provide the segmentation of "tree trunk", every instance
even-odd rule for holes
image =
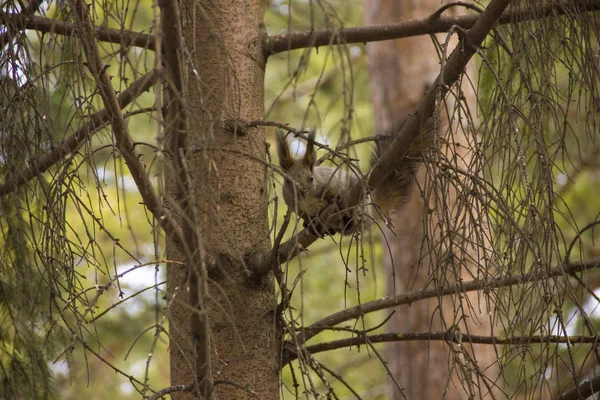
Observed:
[[[244,256],[252,252],[264,252],[268,246],[268,226],[265,196],[265,164],[256,160],[266,160],[264,130],[255,128],[241,131],[228,122],[235,119],[255,120],[264,119],[264,62],[261,45],[262,2],[228,1],[201,2],[187,0],[180,3],[184,50],[177,55],[186,62],[182,89],[187,128],[179,131],[170,124],[178,115],[167,116],[167,132],[166,143],[170,143],[172,164],[167,164],[167,184],[166,199],[184,226],[185,244],[169,238],[167,245],[168,259],[185,264],[171,263],[168,268],[168,297],[169,301],[171,385],[189,385],[196,381],[202,391],[202,379],[215,381],[216,398],[227,399],[257,398],[278,399],[279,393],[274,312],[276,304],[274,287],[270,278],[251,280],[243,262]],[[196,398],[192,393],[178,392],[176,399]],[[178,102],[177,95],[168,100],[170,106]],[[165,38],[164,47],[172,45]]]
[[[390,277],[388,291],[390,297],[407,290],[455,283],[462,278],[469,280],[478,277],[478,265],[467,261],[465,238],[474,235],[472,226],[456,226],[453,234],[464,242],[455,248],[449,248],[447,238],[440,247],[457,259],[443,264],[436,245],[440,244],[437,212],[439,203],[428,199],[428,214],[425,218],[422,194],[415,188],[411,194],[411,202],[393,216],[394,232],[386,232],[386,243],[390,243],[390,252],[386,251],[385,268]],[[497,368],[485,369],[496,362],[494,348],[490,346],[459,346],[438,342],[404,342],[389,345],[387,357],[393,377],[389,386],[390,399],[448,399],[480,398],[488,396],[489,389],[479,373],[484,370],[486,375],[496,377]],[[418,37],[386,42],[369,43],[367,47],[370,67],[372,96],[376,132],[382,132],[394,123],[394,118],[411,112],[440,71],[439,57],[430,37]],[[455,329],[472,334],[490,333],[489,306],[476,293],[470,296],[443,297],[400,307],[392,318],[391,329],[395,332],[445,331]],[[426,17],[441,6],[439,0],[367,0],[365,13],[367,24],[381,24]],[[457,160],[456,165],[465,169],[470,159],[465,146],[454,146],[467,140],[460,129],[453,129],[453,135],[442,150],[448,160]],[[443,201],[457,221],[463,221],[464,206],[456,206],[456,192],[450,189],[443,195],[437,191],[437,202]],[[474,110],[474,93],[465,88],[466,102]],[[447,114],[442,111],[440,125],[448,126]],[[424,172],[419,173],[422,186]],[[468,320],[461,319],[461,315],[468,315]],[[455,44],[452,40],[448,55]],[[452,114],[453,107],[447,106]]]

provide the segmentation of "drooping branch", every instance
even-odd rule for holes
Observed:
[[[510,2],[510,0],[493,0],[479,17],[471,29],[462,34],[461,41],[444,64],[440,73],[424,97],[417,106],[414,112],[410,115],[388,150],[383,154],[378,163],[373,168],[369,174],[368,187],[371,191],[384,181],[396,163],[406,155],[406,143],[416,139],[420,132],[421,128],[434,114],[438,97],[443,97],[451,86],[457,81],[469,61],[475,53],[487,35],[497,22]],[[258,257],[253,264],[257,273],[264,274],[274,269],[277,265],[290,260],[306,249],[318,238],[305,229],[280,246],[276,253],[272,250]],[[343,203],[351,207],[358,204],[364,192],[363,182],[359,181],[346,193]]]
[[[122,155],[141,196],[146,206],[160,224],[168,236],[173,236],[183,239],[183,233],[181,228],[168,211],[164,208],[161,200],[154,190],[144,166],[135,150],[135,145],[130,135],[114,89],[107,71],[104,67],[98,47],[93,24],[89,15],[87,4],[82,0],[70,0],[69,4],[75,13],[77,32],[87,58],[88,66],[94,78],[105,107],[110,115],[110,119],[116,141],[116,146]]]
[[[430,34],[447,32],[454,26],[464,29],[471,29],[479,19],[479,15],[449,16],[440,16],[440,12],[436,11],[431,16],[421,19],[377,26],[344,28],[337,30],[322,30],[291,33],[268,37],[265,47],[265,55],[268,56],[286,51],[304,48],[326,46],[332,44],[340,44],[363,43],[411,37]],[[600,1],[582,1],[576,2],[566,1],[562,3],[554,3],[545,5],[536,9],[535,3],[530,5],[526,11],[518,10],[506,12],[497,20],[497,24],[506,24],[525,21],[547,17],[554,15],[562,15],[575,8],[584,12],[600,10]]]
[[[580,344],[596,344],[600,343],[600,336],[564,336],[558,335],[536,336],[518,336],[504,337],[473,335],[468,334],[457,331],[448,331],[444,332],[391,333],[387,333],[372,335],[363,335],[359,332],[355,332],[353,337],[327,342],[317,344],[305,347],[303,351],[312,354],[371,343],[381,343],[415,341],[444,341],[462,344],[517,345],[548,344],[567,344],[571,345]],[[299,355],[291,350],[290,345],[281,365],[284,365],[297,358]]]
[[[0,11],[0,24],[9,27],[13,27],[17,30],[32,29],[44,33],[51,33],[69,36],[75,34],[75,24],[70,22],[45,17],[12,13],[8,13]],[[99,27],[93,27],[97,39],[100,41],[120,44],[126,47],[133,46],[148,49],[154,51],[156,45],[154,36],[134,31]]]
[[[65,156],[76,150],[100,128],[109,122],[112,116],[106,108],[90,116],[85,124],[71,135],[65,139],[46,155],[40,158],[28,161],[28,167],[21,171],[10,174],[0,186],[0,196],[14,191],[24,184],[48,170],[49,168],[61,160]],[[117,101],[120,108],[124,108],[137,98],[140,94],[146,91],[156,83],[160,75],[159,71],[155,69],[138,79],[125,90],[119,94]]]
[[[18,15],[21,19],[26,19],[30,17],[37,12],[39,8],[43,2],[43,0],[33,0],[19,13],[13,15]],[[20,28],[17,26],[12,25],[8,25],[6,31],[0,35],[0,49],[3,49],[12,38],[19,32]]]
[[[424,299],[433,298],[454,294],[480,290],[490,290],[525,283],[529,283],[561,276],[568,276],[586,270],[600,267],[600,258],[595,258],[590,260],[571,263],[567,265],[560,265],[548,271],[530,273],[519,275],[514,275],[486,280],[475,280],[441,288],[421,289],[390,297],[369,302],[337,312],[326,317],[306,328],[303,335],[299,335],[296,342],[302,344],[327,328],[372,312],[407,304]]]

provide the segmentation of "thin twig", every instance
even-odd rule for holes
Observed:
[[[98,47],[94,27],[89,16],[87,4],[82,0],[70,0],[69,3],[76,16],[77,31],[85,52],[90,70],[95,80],[104,105],[110,116],[117,147],[123,156],[126,164],[130,171],[145,205],[161,225],[168,236],[177,237],[183,240],[183,233],[180,226],[163,206],[161,200],[156,193],[153,188],[144,166],[135,148],[133,140],[129,134],[119,102],[107,71],[104,67]]]
[[[407,151],[407,144],[417,138],[423,125],[435,112],[437,99],[446,94],[450,87],[455,84],[463,72],[467,64],[509,4],[511,0],[493,0],[479,17],[457,46],[445,64],[437,78],[411,115],[407,119],[405,123],[388,150],[380,158],[369,174],[368,186],[371,191],[383,182],[391,171],[397,164],[397,160],[403,158]],[[309,247],[318,237],[310,233],[310,229],[304,229],[279,247],[279,253],[274,255],[272,249],[264,254],[257,256],[253,264],[257,273],[262,274],[269,273],[274,267],[272,262],[279,262],[283,260],[290,260]],[[351,207],[356,206],[365,190],[363,182],[359,181],[344,195],[343,203]]]
[[[71,135],[58,144],[54,149],[41,158],[34,159],[27,162],[28,167],[20,171],[9,174],[5,181],[0,184],[0,196],[13,192],[32,179],[42,174],[59,161],[65,156],[75,151],[99,129],[109,122],[111,118],[111,114],[106,108],[97,112],[90,116],[85,124]],[[155,68],[147,74],[138,79],[124,91],[120,93],[117,99],[120,108],[124,108],[134,101],[140,94],[146,91],[158,81],[160,74]]]
[[[15,35],[20,31],[19,27],[11,24],[6,25],[7,29],[3,34],[0,34],[0,49],[4,49],[8,42],[13,39]],[[20,13],[16,14],[21,18],[29,18],[39,10],[39,8],[43,2],[43,0],[32,0]]]

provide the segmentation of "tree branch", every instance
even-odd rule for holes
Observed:
[[[11,173],[0,186],[0,196],[16,190],[21,186],[44,172],[68,154],[73,152],[97,130],[110,121],[112,115],[106,108],[90,116],[84,126],[78,129],[71,135],[65,139],[46,155],[41,158],[28,161],[28,167],[21,171],[15,173]],[[158,81],[160,74],[155,68],[152,71],[138,79],[125,90],[119,94],[117,101],[120,108],[126,107],[142,93],[146,91]]]
[[[548,343],[549,344],[596,344],[600,343],[600,336],[562,336],[558,335],[538,336],[521,336],[503,337],[487,336],[464,334],[459,331],[436,332],[396,333],[388,333],[373,335],[365,335],[358,332],[354,332],[355,336],[348,338],[308,346],[302,350],[311,354],[373,343],[401,342],[410,341],[445,341],[460,344],[468,343],[475,344],[507,345],[540,344]],[[298,354],[292,349],[292,345],[286,347],[287,352],[283,358],[282,366],[297,358]]]
[[[396,39],[429,34],[447,32],[451,27],[456,26],[466,29],[472,29],[480,15],[449,16],[441,17],[439,10],[428,17],[422,19],[375,26],[343,28],[338,30],[322,30],[302,32],[297,32],[269,37],[266,41],[265,48],[265,57],[290,50],[313,47],[318,47],[335,44],[363,43]],[[535,9],[535,3],[525,11],[517,10],[504,13],[496,22],[500,25],[548,17],[554,15],[564,15],[567,11],[576,8],[584,12],[600,10],[600,1],[576,2],[566,1],[562,3],[554,3]]]
[[[44,33],[51,33],[69,36],[75,34],[75,24],[69,22],[38,16],[1,12],[0,10],[0,24],[9,27],[14,27],[18,30],[29,29],[35,30]],[[138,32],[132,31],[92,26],[98,40],[105,42],[120,44],[125,47],[132,46],[139,47],[154,51],[156,45],[154,36]]]
[[[600,376],[596,377],[586,381],[574,388],[567,392],[556,397],[556,400],[584,400],[590,397],[595,393],[600,392]]]
[[[17,15],[21,18],[26,19],[30,17],[37,12],[43,1],[44,0],[33,0],[19,13],[13,15]],[[14,35],[19,32],[20,28],[17,26],[11,25],[7,25],[7,31],[0,35],[0,49],[3,49],[6,45],[12,39]],[[0,21],[2,20],[0,16]]]
[[[75,14],[77,31],[85,52],[89,68],[94,78],[105,107],[110,115],[111,123],[116,141],[116,146],[123,156],[126,164],[137,186],[139,192],[146,206],[163,228],[167,235],[183,239],[184,237],[181,228],[167,210],[163,207],[161,199],[157,195],[152,186],[144,166],[135,150],[133,141],[130,135],[118,102],[117,96],[111,83],[110,78],[103,64],[96,40],[95,31],[88,12],[88,7],[83,0],[69,0],[69,4]]]
[[[444,96],[448,90],[459,78],[467,64],[509,4],[511,0],[493,0],[478,18],[471,29],[464,34],[461,41],[444,64],[440,73],[426,94],[409,117],[387,151],[383,154],[379,161],[370,171],[368,184],[371,191],[385,180],[396,164],[398,159],[402,159],[406,155],[407,149],[406,144],[416,139],[420,132],[422,127],[431,117],[435,113],[437,96]],[[259,256],[251,263],[258,274],[265,274],[272,270],[283,262],[291,260],[298,254],[303,251],[318,238],[305,229],[280,246],[278,251],[271,250]],[[364,192],[363,182],[358,181],[348,192],[344,197],[343,204],[353,207],[358,204]],[[326,211],[324,215],[329,215]]]
[[[475,280],[454,285],[443,288],[421,289],[390,297],[372,301],[334,313],[318,321],[305,329],[305,333],[297,338],[296,342],[302,344],[326,329],[341,323],[361,316],[368,313],[402,305],[429,298],[434,298],[454,294],[480,290],[489,290],[524,283],[529,283],[560,276],[571,275],[586,270],[600,267],[600,257],[589,260],[578,262],[573,262],[565,266],[560,265],[548,271],[509,276],[485,280]]]
[[[310,47],[318,47],[331,44],[334,34],[337,38],[336,44],[363,43],[404,38],[429,34],[447,32],[453,25],[465,29],[470,29],[476,22],[478,15],[468,15],[452,17],[441,17],[438,10],[428,17],[418,20],[413,20],[390,24],[376,26],[343,28],[336,31],[319,30],[310,32],[297,32],[268,37],[265,42],[265,57],[286,51]],[[600,3],[593,1],[585,2],[571,2],[555,3],[543,6],[539,10],[513,11],[505,13],[498,21],[498,25],[520,22],[556,15],[564,15],[569,10],[577,9],[586,12],[600,10]],[[62,35],[70,35],[74,33],[75,27],[73,23],[37,16],[0,12],[0,24],[7,26],[11,25],[19,29],[31,29],[46,33],[50,32]],[[98,40],[106,42],[138,47],[154,51],[156,47],[156,40],[154,36],[133,31],[99,27],[94,27]]]
[[[189,385],[175,385],[168,387],[162,389],[150,396],[147,400],[156,400],[160,399],[169,394],[180,392],[191,392],[196,389],[196,385],[194,383]]]

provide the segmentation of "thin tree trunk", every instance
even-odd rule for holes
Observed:
[[[253,128],[242,132],[223,122],[237,119],[258,120],[264,118],[264,62],[261,49],[262,2],[220,1],[199,2],[190,0],[179,3],[182,23],[183,51],[173,57],[186,60],[182,90],[186,128],[178,130],[173,122],[181,115],[172,112],[179,100],[175,94],[167,99],[171,112],[166,118],[168,146],[172,164],[167,163],[167,201],[183,222],[186,239],[184,244],[169,239],[167,246],[168,258],[184,264],[171,263],[168,268],[168,298],[169,302],[171,381],[172,385],[197,383],[203,396],[208,389],[202,385],[202,380],[214,380],[216,397],[222,399],[260,398],[276,400],[279,396],[274,318],[275,292],[270,279],[254,280],[249,277],[243,262],[244,256],[252,252],[264,252],[268,247],[267,210],[265,200],[265,165],[257,160],[266,160],[264,130]],[[193,393],[180,392],[173,397],[179,399],[195,398]],[[174,44],[166,39],[162,44],[165,49]]]
[[[472,357],[482,371],[496,361],[493,346],[466,346],[468,352],[461,354],[462,349],[451,350],[448,345],[440,342],[423,343],[407,342],[389,345],[386,357],[393,376],[389,386],[390,399],[440,399],[444,397],[451,399],[478,398],[487,396],[488,388],[476,371],[470,370],[466,367],[474,364],[464,358]],[[439,59],[430,37],[419,37],[388,42],[369,43],[368,48],[376,132],[382,132],[393,124],[396,117],[411,112],[440,71]],[[424,205],[420,191],[414,188],[410,202],[392,218],[395,230],[386,234],[386,243],[390,243],[390,253],[386,252],[385,267],[390,277],[388,291],[391,296],[407,290],[453,282],[461,278],[470,279],[477,275],[477,265],[467,262],[440,263],[437,256],[431,253],[438,238],[424,236],[431,230],[424,227]],[[469,296],[442,297],[399,308],[391,321],[391,330],[399,332],[440,331],[455,329],[471,333],[490,333],[489,308],[476,294]],[[381,24],[428,16],[442,5],[438,0],[366,0],[366,24]],[[439,192],[436,197],[443,200],[455,216],[465,212],[456,207],[456,194],[451,189],[443,196]],[[468,156],[462,147],[449,145],[442,150],[449,159],[459,153],[462,167],[468,164]],[[427,227],[436,226],[435,211],[428,216]],[[459,233],[467,237],[473,234],[472,227],[467,226]],[[451,141],[455,143],[467,140],[455,133]],[[440,124],[447,127],[446,113],[442,112]],[[493,367],[485,373],[495,377],[498,371]],[[469,321],[459,320],[463,312],[470,315]],[[468,102],[473,105],[474,94],[467,92]],[[455,256],[462,261],[467,258],[463,253]],[[428,208],[436,207],[435,202],[430,202]]]

